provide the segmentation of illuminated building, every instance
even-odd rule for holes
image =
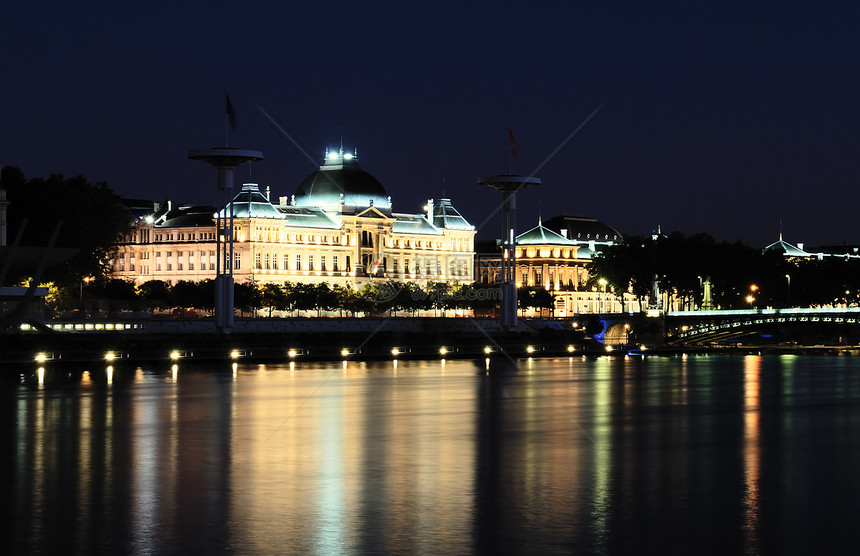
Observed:
[[[516,237],[516,267],[517,287],[542,287],[553,293],[555,300],[555,315],[562,316],[583,313],[619,312],[623,310],[630,310],[635,301],[632,295],[624,295],[625,307],[614,292],[585,287],[589,277],[586,268],[593,255],[622,240],[621,234],[613,228],[591,217],[567,215],[562,215],[549,219],[545,224],[539,220],[538,225]],[[486,247],[476,254],[476,279],[483,283],[494,283],[500,281],[501,255],[499,250]]]
[[[235,281],[263,283],[308,282],[358,286],[372,280],[407,280],[422,283],[434,282],[469,283],[474,280],[474,227],[463,218],[448,199],[429,200],[420,214],[394,213],[390,196],[379,181],[359,166],[357,156],[340,150],[327,152],[323,166],[300,183],[294,195],[271,202],[268,188],[262,192],[257,184],[246,184],[226,207],[175,206],[171,201],[139,219],[127,237],[119,244],[113,263],[114,276],[140,283],[159,279],[174,285],[179,280],[198,281],[214,278],[216,266],[215,214],[219,211],[229,217],[232,208],[234,237],[233,274]]]

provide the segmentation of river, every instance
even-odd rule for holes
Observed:
[[[51,365],[4,369],[0,379],[3,546],[19,554],[784,554],[855,553],[860,512],[860,359],[849,357],[776,355],[607,357],[473,361],[458,360],[210,365],[108,366],[103,362],[70,370]]]

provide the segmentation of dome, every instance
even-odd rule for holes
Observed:
[[[574,215],[560,215],[547,220],[543,225],[547,228],[565,237],[570,240],[574,240],[579,242],[614,243],[620,242],[623,238],[619,232],[610,226],[591,217]]]
[[[356,155],[341,151],[331,151],[326,154],[325,162],[319,170],[310,175],[301,182],[296,191],[294,205],[299,206],[336,207],[342,205],[362,207],[375,206],[382,208],[391,208],[390,198],[381,183],[358,164]]]

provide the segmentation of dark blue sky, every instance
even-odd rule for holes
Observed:
[[[484,238],[497,234],[497,193],[475,185],[478,177],[508,172],[507,126],[512,126],[520,150],[512,171],[542,178],[544,186],[520,194],[518,220],[521,231],[561,211],[591,215],[627,233],[649,233],[655,226],[763,245],[777,238],[781,221],[785,239],[810,245],[860,241],[857,212],[860,207],[860,63],[860,8],[857,3],[729,2],[713,3],[615,2],[228,2],[209,0],[147,3],[81,2],[18,3],[4,8],[0,160],[32,177],[60,173],[107,181],[120,195],[194,203],[215,203],[215,170],[186,158],[188,150],[224,145],[223,89],[226,83],[239,119],[229,144],[263,151],[267,160],[239,172],[240,179],[271,187],[273,196],[291,195],[300,180],[318,167],[326,146],[357,147],[361,164],[385,185],[398,212],[417,212],[428,197],[449,196]],[[259,111],[258,104],[315,160],[311,161]],[[574,130],[600,105],[600,111],[553,156]]]

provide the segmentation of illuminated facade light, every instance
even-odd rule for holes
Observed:
[[[106,361],[114,361],[116,357],[115,353],[113,352],[107,352],[104,357]]]
[[[231,360],[232,359],[236,359],[240,357],[240,352],[237,350],[232,350],[230,353]]]
[[[288,356],[291,358],[295,358],[297,354],[297,350],[293,349],[290,349],[288,352]]]
[[[529,345],[526,349],[527,353],[532,354],[530,353],[534,353],[535,349],[533,346]]]
[[[396,347],[391,349],[391,354],[394,356],[396,356],[400,354],[400,350]]]
[[[439,349],[439,353],[442,355],[446,355],[448,352],[447,348],[443,346]]]
[[[170,359],[174,361],[179,359],[180,357],[180,352],[175,350],[169,354]]]
[[[491,347],[490,346],[486,346],[485,348],[484,346],[484,353],[487,354],[491,353],[493,351]]]
[[[35,357],[35,361],[39,363],[44,363],[47,359],[47,355],[44,353],[38,353]]]
[[[347,348],[343,348],[341,351],[341,355],[346,358],[349,354],[349,350]]]
[[[567,351],[570,352],[574,352],[575,350],[575,346],[571,345],[568,345],[567,347]]]

